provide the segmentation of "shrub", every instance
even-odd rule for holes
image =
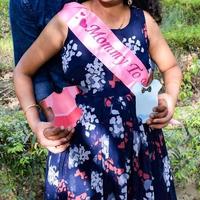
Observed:
[[[13,65],[12,54],[12,46],[10,30],[8,12],[8,0],[1,0],[0,3],[0,73],[7,71],[11,69]]]
[[[177,108],[175,114],[175,118],[182,122],[183,126],[181,127],[173,128],[167,127],[165,130],[165,136],[167,145],[169,149],[169,154],[171,159],[172,167],[174,173],[176,184],[180,186],[185,184],[189,182],[195,182],[200,188],[200,174],[199,170],[200,164],[200,125],[200,102],[194,106],[181,107]]]
[[[0,3],[0,10],[1,8],[0,17],[0,28],[1,26],[0,31],[0,39],[5,37],[6,34],[9,33],[9,29],[10,25],[9,27],[8,14],[8,0],[1,0]]]
[[[27,123],[24,118],[23,113],[0,108],[0,119],[0,178],[1,182],[0,193],[1,198],[10,199],[8,198],[14,199],[18,197],[17,199],[40,199],[36,198],[36,194],[40,195],[42,190],[44,177],[44,172],[46,155],[46,151],[39,147],[33,134],[30,130]]]
[[[180,50],[181,48],[185,50],[186,51],[198,51],[198,50],[200,46],[200,37],[196,37],[199,35],[200,35],[200,25],[196,26],[192,26],[188,27],[187,26],[183,27],[177,27],[175,31],[175,29],[173,29],[167,32],[164,32],[164,35],[166,39],[169,43],[172,48],[172,49],[176,49]]]
[[[200,93],[198,86],[199,84],[199,78],[198,78],[200,74],[200,59],[196,58],[195,58],[190,66],[186,67],[186,69],[183,74],[183,80],[179,96],[180,100],[186,103],[186,102],[191,104],[191,100],[194,96],[195,95],[200,95],[199,93]]]
[[[179,49],[178,51],[184,50],[189,51],[193,50],[198,51],[198,47],[200,47],[200,38],[198,37],[200,34],[200,26],[199,22],[200,16],[200,1],[198,0],[189,1],[185,0],[163,0],[163,17],[162,30],[171,47],[174,49]]]

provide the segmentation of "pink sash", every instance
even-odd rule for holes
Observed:
[[[82,5],[74,2],[65,4],[64,8],[58,13],[64,18],[69,28],[85,46],[88,50],[98,58],[113,74],[119,79],[130,89],[136,82],[140,82],[144,85],[146,85],[148,81],[148,71],[144,65],[137,56],[133,54],[131,50],[123,44],[121,42],[105,24],[92,12]]]
[[[139,82],[146,86],[148,79],[148,72],[146,68],[137,56],[127,47],[121,43],[121,42],[105,24],[93,13],[82,5],[74,2],[72,3],[65,4],[64,8],[58,13],[64,18],[69,28],[77,37],[91,53],[95,55],[107,68],[131,90],[135,83]],[[59,126],[63,125],[65,127],[71,126],[75,126],[76,122],[81,116],[81,112],[79,108],[77,108],[75,100],[75,96],[78,92],[76,87],[71,87],[70,89],[66,88],[63,91],[63,93],[59,94],[54,93],[47,98],[43,100],[42,104],[47,107],[51,107],[54,113],[54,125]],[[76,92],[72,92],[73,89]]]

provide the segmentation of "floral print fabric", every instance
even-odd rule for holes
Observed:
[[[63,73],[69,85],[76,85],[80,88],[81,92],[76,98],[77,105],[82,109],[83,114],[75,129],[75,133],[71,141],[70,147],[64,152],[57,154],[49,153],[47,165],[45,199],[74,200],[176,200],[176,196],[168,157],[162,130],[152,130],[147,125],[143,125],[137,118],[135,112],[135,97],[105,66],[86,49],[70,30],[62,53],[63,67]],[[136,8],[131,8],[131,19],[129,25],[121,30],[113,30],[117,37],[137,55],[149,70],[151,69],[151,64],[148,52],[148,42],[143,11]]]

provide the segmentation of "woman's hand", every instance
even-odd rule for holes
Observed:
[[[154,114],[153,112],[150,116],[150,119],[147,120],[147,124],[151,127],[149,128],[159,129],[163,128],[168,125],[173,116],[175,105],[175,104],[172,97],[169,94],[165,93],[164,93],[158,96],[158,106],[153,109]]]
[[[75,128],[69,128],[65,129],[64,127],[54,127],[51,122],[39,122],[35,131],[34,131],[35,133],[39,144],[46,148],[50,151],[54,153],[58,153],[62,152],[67,149],[70,145],[70,140],[72,137],[75,130],[73,129]]]

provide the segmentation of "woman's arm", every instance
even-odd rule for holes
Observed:
[[[14,82],[16,94],[18,98],[22,108],[26,113],[27,120],[31,128],[36,135],[40,143],[44,146],[57,146],[66,143],[66,138],[59,137],[61,139],[54,140],[52,135],[52,141],[45,138],[43,133],[45,129],[48,130],[47,128],[52,127],[51,123],[40,122],[39,115],[36,107],[32,107],[27,110],[28,106],[36,104],[36,103],[33,91],[32,77],[41,66],[61,49],[67,36],[67,26],[66,24],[59,15],[56,15],[49,23],[42,32],[36,41],[32,45],[25,53],[20,60],[17,65],[14,71]],[[61,135],[65,134],[65,130],[61,130]],[[59,129],[57,129],[53,132],[59,132]]]
[[[152,58],[154,60],[163,76],[165,88],[165,93],[160,95],[159,96],[159,105],[153,110],[158,113],[157,114],[153,114],[148,122],[152,128],[162,128],[168,124],[172,117],[174,112],[174,110],[177,100],[180,87],[182,78],[182,73],[178,65],[174,56],[167,43],[163,37],[157,24],[154,20],[149,14],[145,12],[145,16],[147,25],[147,30],[150,44],[149,47],[149,51]]]

